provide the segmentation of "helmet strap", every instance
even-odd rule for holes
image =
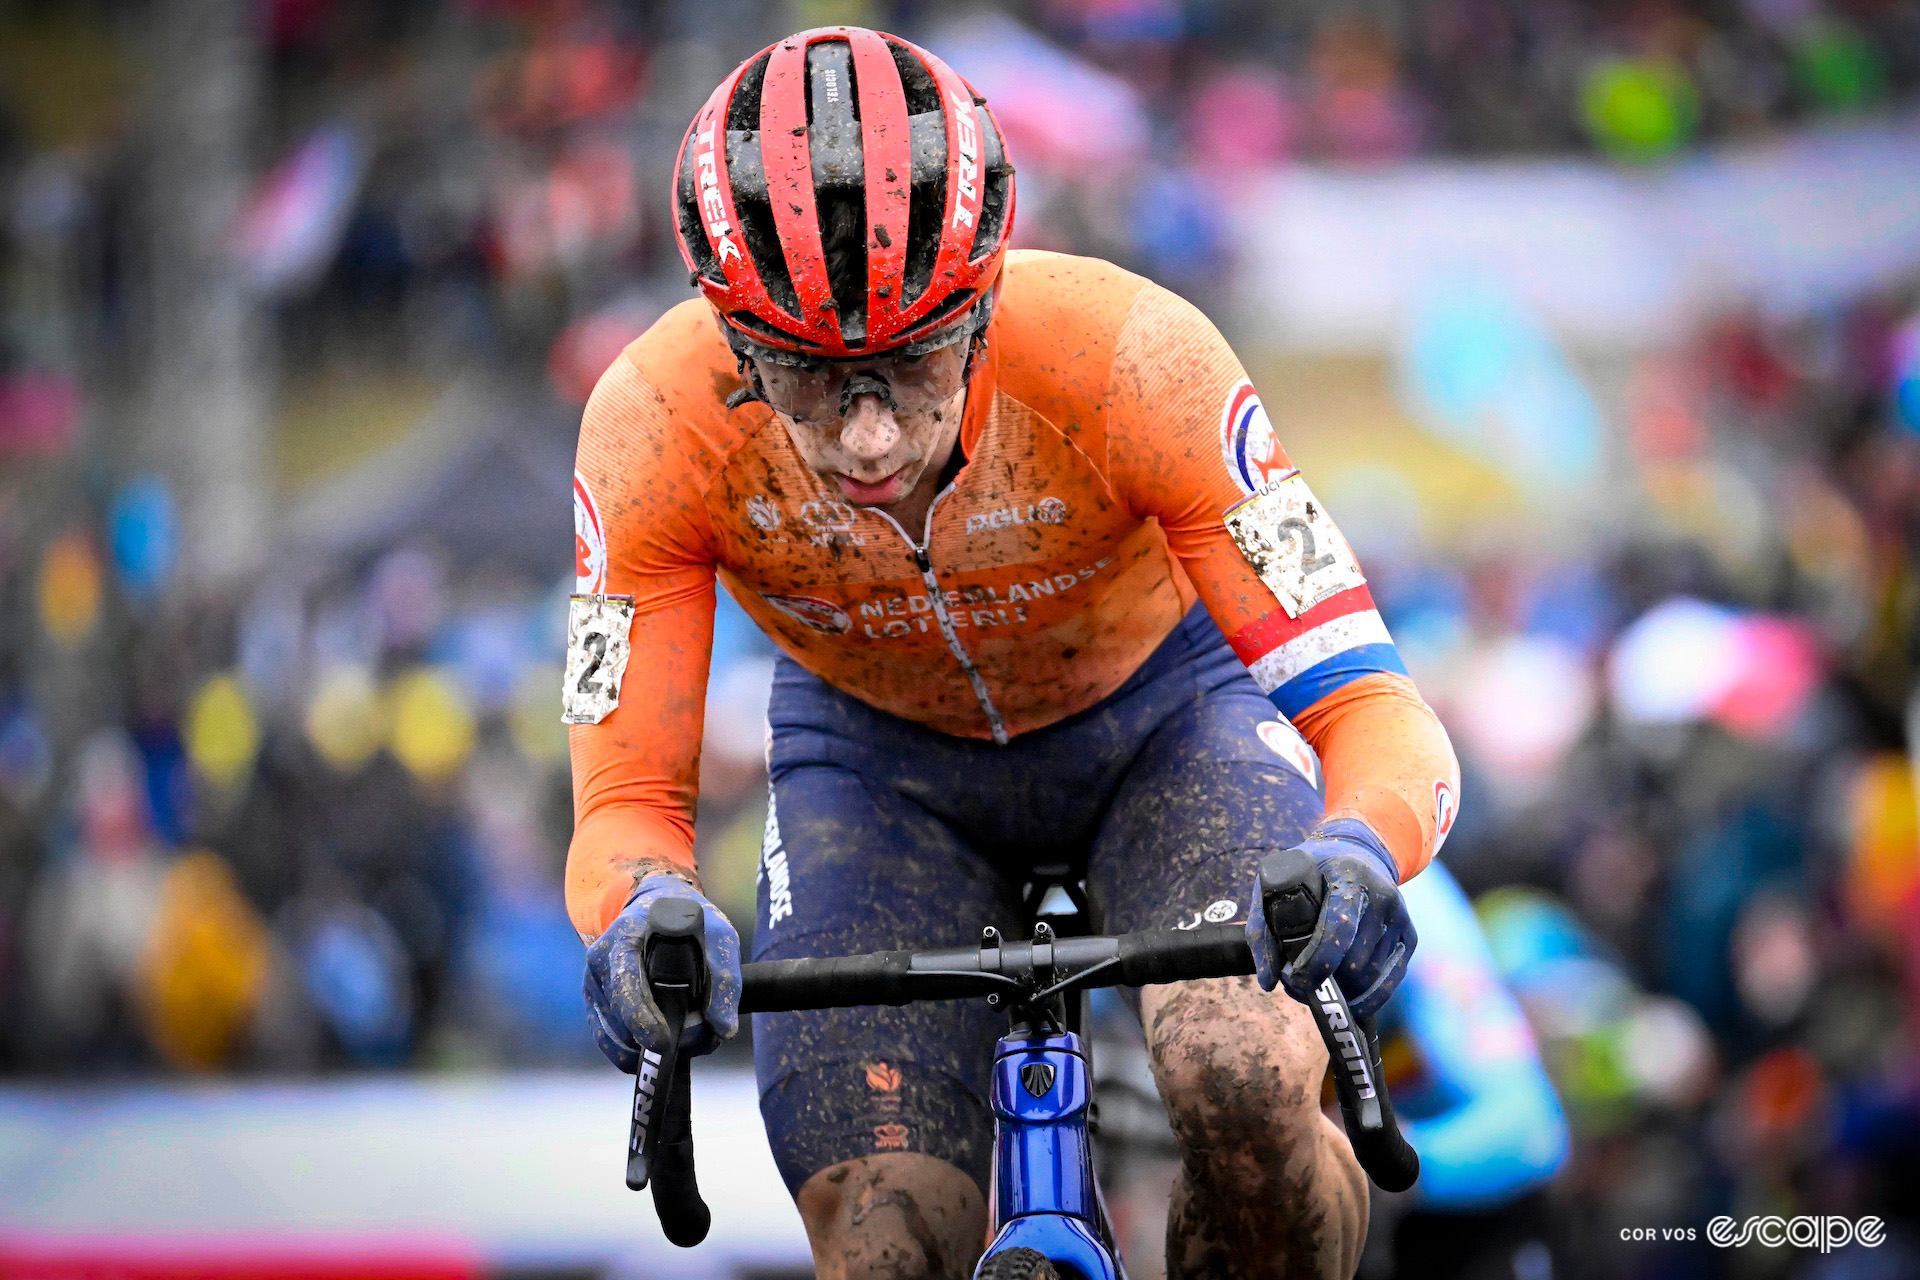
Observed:
[[[970,384],[976,359],[985,348],[987,331],[990,325],[1001,281],[997,278],[992,287],[974,304],[975,322],[968,340],[969,345],[963,377],[963,385]]]
[[[729,341],[736,358],[737,373],[743,384],[726,398],[725,407],[730,412],[749,403],[768,403],[757,369],[750,357],[736,345]]]

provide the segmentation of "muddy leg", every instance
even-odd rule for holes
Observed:
[[[970,1176],[948,1163],[916,1152],[869,1156],[836,1164],[809,1177],[796,1195],[820,1280],[967,1280],[983,1251],[987,1219],[983,1194]]]
[[[1282,995],[1262,993],[1250,977],[1145,988],[1141,1013],[1159,1089],[1166,1102],[1183,1157],[1168,1222],[1168,1280],[1249,1280],[1301,1276],[1347,1280],[1356,1269],[1368,1222],[1368,1187],[1342,1131],[1320,1111],[1321,1082],[1328,1059],[1306,1008]]]

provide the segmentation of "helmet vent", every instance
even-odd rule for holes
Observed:
[[[737,309],[729,313],[729,322],[740,330],[768,340],[778,349],[779,344],[790,344],[817,348],[819,344],[799,335],[777,329],[750,311],[743,309]]]
[[[974,290],[958,290],[934,308],[916,326],[916,332],[925,335],[931,335],[941,327],[942,323],[968,307],[976,300]]]
[[[742,75],[734,90],[728,105],[726,124],[728,130],[758,130],[765,78],[772,51],[770,49],[760,55]]]
[[[938,86],[932,74],[908,48],[889,40],[888,46],[901,77],[910,117],[914,119],[914,164],[909,196],[909,210],[901,304],[904,309],[919,300],[930,287],[939,246],[941,226],[945,216],[946,128]]]
[[[816,190],[816,202],[827,275],[832,291],[843,338],[852,348],[865,345],[868,278],[868,256],[866,244],[866,211],[863,193],[835,186]]]
[[[809,47],[805,65],[809,125],[857,124],[859,118],[859,108],[851,46],[845,41],[833,40],[815,43]]]
[[[902,45],[888,40],[888,49],[899,72],[909,115],[940,110],[940,97],[937,84],[927,68]]]
[[[982,145],[981,166],[981,202],[975,234],[968,257],[970,263],[978,261],[993,250],[1003,238],[1011,210],[1014,170],[1005,149],[1004,139],[983,100],[974,94],[975,110]]]
[[[676,202],[676,212],[681,238],[694,260],[696,273],[716,284],[725,285],[725,276],[708,241],[704,224],[698,205],[698,194],[695,185],[693,167],[689,164],[682,167]]]
[[[978,261],[1000,243],[1000,232],[1006,228],[1006,205],[1014,187],[1014,167],[1003,161],[998,165],[985,165],[979,196],[979,226],[973,230],[973,248],[968,250],[968,262]],[[994,130],[982,129],[989,134]]]
[[[742,159],[751,154],[750,168],[764,172],[758,132],[765,79],[772,51],[768,50],[745,71],[732,96],[727,115],[729,132],[728,149],[729,179],[735,198],[735,211],[742,230],[742,238],[771,300],[790,315],[799,315],[799,299],[779,246],[779,238],[764,178],[756,188],[748,188],[735,178]],[[736,139],[735,130],[746,136]]]
[[[909,200],[908,235],[905,254],[903,292],[903,305],[911,305],[926,293],[931,284],[940,241],[941,228],[945,215],[946,181],[943,167],[933,178],[911,184]]]
[[[799,300],[785,261],[770,203],[765,195],[751,196],[737,192],[736,210],[743,232],[742,237],[771,299],[789,314],[798,316],[800,312]]]

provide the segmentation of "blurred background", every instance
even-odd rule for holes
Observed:
[[[701,1066],[697,1130],[718,1222],[709,1245],[677,1255],[620,1180],[628,1086],[591,1047],[560,884],[571,809],[558,704],[574,438],[584,396],[618,349],[689,292],[667,216],[671,162],[690,113],[735,63],[790,30],[837,21],[884,27],[940,52],[993,102],[1020,172],[1015,244],[1107,256],[1199,302],[1237,344],[1287,445],[1344,523],[1408,663],[1454,733],[1466,801],[1446,849],[1566,1111],[1572,1153],[1525,1196],[1527,1244],[1477,1258],[1463,1276],[1920,1276],[1920,827],[1913,749],[1920,713],[1920,2],[1897,0],[1044,0],[997,5],[871,0],[0,0],[0,1273],[41,1275],[806,1276],[806,1250],[761,1138],[743,1044]],[[748,922],[765,805],[761,745],[772,650],[722,598],[702,772],[699,854],[712,896]],[[1653,1236],[1722,1214],[1878,1214],[1889,1238],[1875,1250],[1728,1249]],[[1158,1276],[1156,1201],[1172,1168],[1151,1137],[1106,1153],[1137,1276]],[[1403,1206],[1382,1205],[1363,1275],[1437,1274],[1392,1238]],[[1460,1219],[1470,1236],[1512,1206],[1481,1202]],[[1423,1070],[1417,1036],[1398,1055],[1416,1089]]]

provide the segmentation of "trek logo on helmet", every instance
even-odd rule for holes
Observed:
[[[739,258],[743,253],[732,237],[732,228],[721,197],[715,155],[716,126],[709,124],[707,128],[695,134],[695,149],[696,168],[700,190],[699,203],[709,234],[714,241],[719,260],[723,263],[730,257]]]
[[[956,227],[972,227],[979,204],[977,181],[979,170],[978,162],[979,140],[975,122],[974,105],[970,96],[957,91],[950,91],[950,100],[954,109],[957,128],[958,176],[952,225]],[[972,201],[973,207],[968,208],[968,201]]]

